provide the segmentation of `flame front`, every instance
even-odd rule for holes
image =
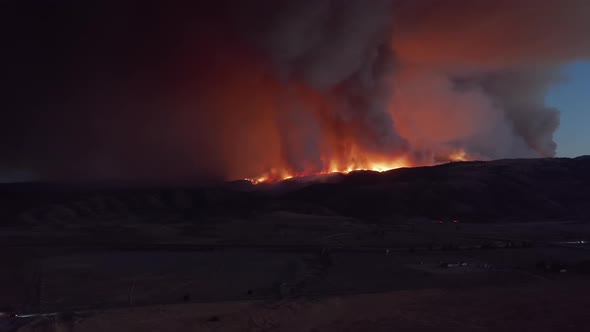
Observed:
[[[273,168],[259,177],[249,178],[244,179],[254,184],[267,183],[272,183],[295,178],[299,178],[317,175],[325,175],[333,173],[338,173],[345,174],[356,171],[367,171],[384,172],[396,169],[411,167],[422,166],[425,164],[420,164],[415,161],[411,161],[408,157],[391,158],[374,156],[373,158],[361,158],[362,162],[351,161],[345,164],[340,163],[335,160],[328,161],[329,167],[317,172],[296,172],[290,171],[286,168],[277,169]],[[451,151],[445,159],[449,162],[469,161],[475,159],[462,149]],[[438,163],[428,163],[425,165],[432,165]]]
[[[354,162],[344,165],[331,161],[330,166],[323,170],[318,172],[300,172],[302,173],[291,172],[285,169],[271,169],[270,171],[259,177],[246,179],[254,184],[278,182],[279,181],[295,178],[334,173],[346,174],[355,171],[370,171],[383,172],[395,169],[413,166],[404,157],[392,160],[374,161],[368,161],[360,163],[354,163]]]

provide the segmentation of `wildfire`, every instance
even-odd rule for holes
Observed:
[[[323,171],[315,172],[303,172],[301,173],[291,172],[286,169],[271,169],[263,175],[258,177],[244,179],[254,184],[267,183],[272,183],[295,178],[299,178],[317,175],[324,175],[336,173],[345,174],[355,171],[368,171],[383,172],[406,167],[412,167],[420,165],[413,162],[406,158],[400,158],[389,160],[381,158],[374,158],[375,161],[353,162],[346,163],[343,165],[335,161],[329,162],[330,166]],[[471,158],[465,150],[460,149],[452,152],[448,155],[448,160],[453,161],[467,161]]]
[[[465,161],[469,160],[467,153],[463,150],[459,150],[455,151],[449,155],[449,160],[454,162],[461,161]]]
[[[346,174],[355,171],[371,171],[382,172],[405,167],[409,167],[412,165],[407,161],[401,158],[393,161],[369,162],[356,164],[354,163],[350,163],[342,167],[334,163],[330,167],[323,171],[317,172],[313,172],[293,173],[286,170],[282,170],[272,169],[262,176],[255,178],[246,178],[245,180],[249,181],[254,184],[279,182],[287,179],[298,178],[316,175],[323,175],[337,173]]]

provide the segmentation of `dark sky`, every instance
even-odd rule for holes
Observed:
[[[10,17],[5,30],[9,36],[7,68],[10,87],[6,111],[8,118],[1,122],[3,163],[6,168],[28,169],[35,173],[48,171],[48,176],[75,177],[93,173],[93,159],[105,153],[112,154],[114,159],[125,159],[123,164],[136,163],[146,165],[128,166],[138,171],[154,167],[144,155],[150,152],[150,139],[157,139],[158,132],[146,132],[160,127],[165,130],[168,111],[149,106],[162,102],[167,92],[182,80],[183,70],[173,63],[178,57],[188,25],[195,25],[194,29],[202,33],[209,28],[204,21],[211,20],[218,21],[222,5],[193,4],[176,4],[169,7],[137,1],[87,1],[53,1],[17,1],[8,12]],[[206,32],[219,36],[224,32],[217,30]],[[197,56],[190,61],[200,61]],[[198,54],[198,45],[194,45]]]

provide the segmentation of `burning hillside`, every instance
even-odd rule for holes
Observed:
[[[400,157],[396,158],[383,156],[371,156],[373,157],[362,158],[357,160],[353,158],[347,163],[338,163],[333,160],[329,162],[329,167],[319,171],[294,173],[285,168],[281,169],[271,169],[262,176],[254,178],[246,178],[245,180],[249,181],[254,184],[273,182],[295,178],[301,178],[316,175],[326,175],[336,173],[347,174],[354,171],[369,171],[382,172],[407,167],[420,166],[411,162],[408,158]],[[467,161],[469,158],[464,150],[457,150],[448,155],[448,162]]]

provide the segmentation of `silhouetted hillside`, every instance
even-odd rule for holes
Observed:
[[[286,196],[292,199],[320,204],[346,215],[373,217],[396,216],[426,216],[434,218],[460,218],[476,221],[511,220],[519,221],[573,218],[578,219],[590,216],[590,156],[577,158],[500,160],[487,162],[467,162],[453,163],[432,167],[411,168],[395,170],[383,173],[367,172],[355,172],[345,177],[338,183],[318,183],[290,193]]]
[[[137,215],[157,215],[161,213],[180,213],[190,219],[215,216],[248,218],[263,212],[281,210],[309,214],[336,214],[386,222],[393,222],[401,217],[420,217],[457,219],[478,222],[565,220],[569,219],[584,220],[590,216],[590,156],[574,158],[497,160],[488,162],[461,162],[429,167],[399,169],[381,173],[364,171],[311,179],[294,179],[275,184],[253,185],[242,180],[214,186],[191,188],[161,188],[101,189],[82,186],[61,186],[49,184],[8,184],[0,186],[3,224],[26,223],[41,223],[47,221],[69,223],[82,219],[88,221]]]

